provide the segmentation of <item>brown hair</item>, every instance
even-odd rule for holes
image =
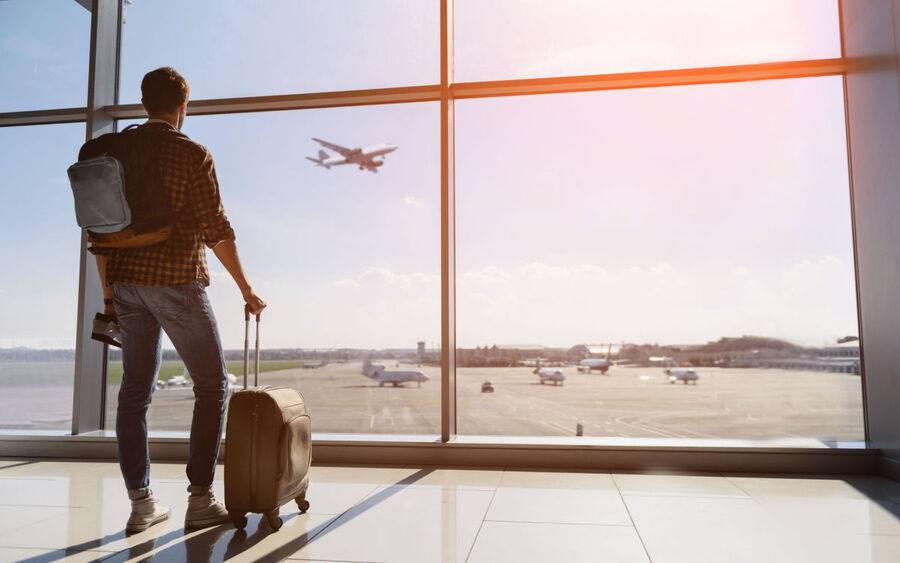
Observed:
[[[172,67],[161,67],[146,74],[141,81],[142,102],[149,113],[167,113],[175,110],[187,101],[190,90],[189,86],[185,78]]]

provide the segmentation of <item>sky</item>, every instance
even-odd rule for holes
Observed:
[[[692,343],[745,334],[773,336],[816,346],[857,331],[842,86],[838,77],[458,101],[456,107],[458,339],[461,346],[531,343],[559,346],[605,341]],[[439,107],[434,103],[409,104],[188,118],[183,131],[213,151],[225,207],[237,232],[240,253],[257,292],[271,305],[264,315],[264,347],[414,347],[416,341],[439,342]],[[120,101],[136,103],[141,75],[157,66],[174,65],[189,79],[194,99],[426,84],[438,82],[438,1],[185,2],[137,0],[125,10]],[[835,1],[535,2],[457,0],[455,77],[461,81],[676,68],[840,56]],[[1,128],[0,260],[16,266],[0,270],[0,346],[73,347],[78,237],[65,173],[84,137],[83,124]],[[84,105],[90,15],[73,0],[0,0],[0,61],[0,111]],[[312,135],[355,148],[389,141],[400,146],[376,175],[350,167],[322,170],[302,158],[317,151]],[[212,285],[209,290],[226,348],[237,348],[242,338],[240,295],[211,253]]]

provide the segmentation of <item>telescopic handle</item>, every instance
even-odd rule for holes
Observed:
[[[243,388],[247,389],[248,385],[249,367],[249,341],[250,313],[249,305],[245,305],[244,313],[245,321],[245,334],[244,343],[243,366]],[[259,337],[261,314],[256,314],[255,352],[254,355],[254,386],[258,386],[260,348],[260,341]]]

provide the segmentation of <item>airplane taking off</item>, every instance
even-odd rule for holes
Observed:
[[[359,170],[368,170],[376,174],[379,167],[383,165],[386,155],[396,150],[398,146],[386,143],[364,148],[347,148],[316,138],[311,139],[326,148],[339,154],[339,157],[332,157],[326,151],[319,149],[317,158],[307,156],[306,159],[313,162],[317,165],[329,169],[333,166],[346,165],[350,164],[358,166]],[[382,159],[377,160],[378,156]]]
[[[384,365],[378,364],[373,364],[367,358],[361,370],[363,375],[378,382],[380,387],[383,387],[386,383],[391,384],[396,388],[407,382],[416,382],[420,388],[422,383],[431,379],[421,371],[386,371]]]

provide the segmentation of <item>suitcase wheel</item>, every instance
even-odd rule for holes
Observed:
[[[247,525],[248,521],[246,515],[243,513],[230,513],[231,520],[235,528],[239,530],[243,530]]]
[[[276,508],[275,510],[265,513],[265,517],[270,527],[274,531],[278,531],[281,527],[283,523],[279,515],[279,512]]]
[[[297,505],[301,514],[307,512],[311,504],[303,497],[298,497],[296,500]]]

